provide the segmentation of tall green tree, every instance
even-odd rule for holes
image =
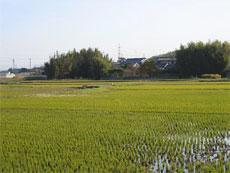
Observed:
[[[191,42],[186,45],[181,45],[180,49],[176,51],[177,64],[177,69],[181,76],[185,77],[194,76],[198,76],[202,74],[221,73],[223,72],[229,61],[230,53],[230,44],[227,42],[213,41],[215,42],[202,43],[204,42],[196,42],[198,43]]]
[[[141,76],[146,77],[153,77],[158,71],[157,67],[156,66],[155,61],[152,59],[148,59],[142,63],[139,68],[139,69]]]
[[[107,76],[109,71],[111,68],[111,61],[108,56],[109,55],[104,55],[97,49],[92,50],[94,49],[88,48],[90,49],[83,49],[78,52],[77,53],[75,49],[65,54],[58,54],[58,51],[52,58],[51,56],[50,61],[49,63],[45,63],[45,74],[47,74],[49,79],[54,79],[75,78],[96,79],[100,79]]]

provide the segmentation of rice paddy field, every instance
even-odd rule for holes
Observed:
[[[0,133],[1,146],[0,157],[0,172],[6,173],[11,172],[91,172],[95,173],[112,172],[116,173],[149,172],[219,172],[224,173],[230,172],[230,82],[170,81],[87,81],[65,80],[63,81],[52,81],[24,82],[1,84],[0,93],[1,106]]]

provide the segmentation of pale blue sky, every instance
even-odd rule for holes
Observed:
[[[144,56],[149,57],[153,55],[164,53],[179,47],[182,42],[184,44],[190,41],[205,41],[218,39],[230,41],[230,0],[0,0],[0,69],[7,69],[12,66],[12,59],[14,58],[17,67],[29,67],[29,58],[32,58],[32,64],[37,66],[42,64],[57,50],[64,52],[74,48],[78,49],[91,47],[98,48],[102,51],[109,54],[111,58],[116,59],[118,52],[118,45],[120,42],[122,55],[126,57],[137,57]]]

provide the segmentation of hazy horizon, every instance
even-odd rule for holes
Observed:
[[[12,59],[15,58],[16,67],[29,67],[29,58],[32,58],[32,66],[42,65],[57,50],[61,53],[76,48],[77,50],[90,47],[97,48],[115,60],[118,55],[118,46],[120,43],[122,56],[127,57],[150,57],[154,55],[165,53],[179,48],[180,44],[186,44],[191,41],[212,41],[217,39],[223,41],[230,41],[230,23],[228,21],[230,17],[230,0],[203,0],[202,2],[198,0],[167,0],[163,1],[157,0],[112,0],[108,1],[104,0],[86,0],[82,1],[76,0],[55,1],[36,0],[31,1],[27,0],[14,1],[10,0],[0,0],[0,70],[5,70],[12,67]]]

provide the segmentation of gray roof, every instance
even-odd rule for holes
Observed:
[[[128,58],[121,64],[140,64],[147,58]]]

